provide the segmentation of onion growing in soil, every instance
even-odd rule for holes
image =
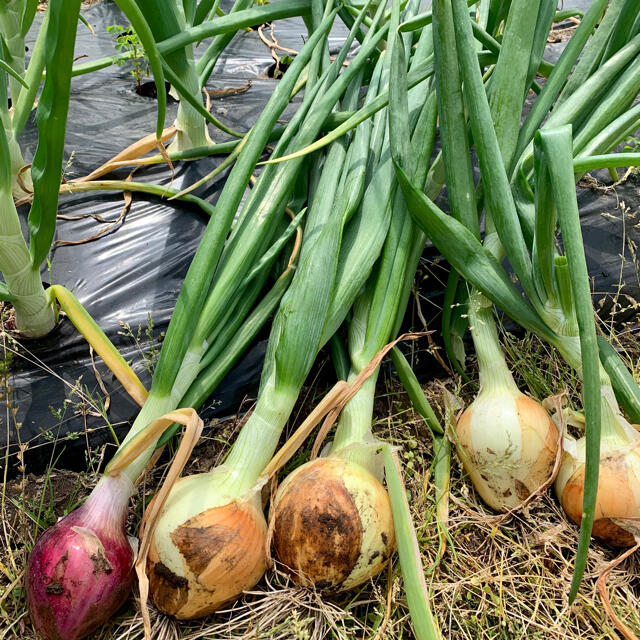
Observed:
[[[551,478],[559,444],[558,429],[548,413],[541,404],[521,392],[516,385],[504,359],[499,343],[490,303],[476,292],[470,297],[469,312],[471,330],[478,359],[480,382],[480,392],[474,401],[459,418],[455,429],[456,445],[460,458],[476,489],[486,504],[497,511],[504,512],[518,507],[533,493]]]
[[[38,633],[49,640],[76,640],[94,631],[116,612],[128,597],[134,578],[133,566],[136,552],[125,532],[128,501],[134,487],[125,475],[116,477],[104,476],[82,506],[60,520],[37,540],[28,560],[26,588],[31,620]]]
[[[273,549],[279,561],[293,570],[295,580],[305,586],[313,586],[320,590],[348,590],[365,582],[383,569],[395,548],[395,538],[390,500],[385,488],[372,473],[358,463],[332,456],[311,461],[297,469],[287,477],[279,489],[274,504]]]
[[[601,442],[598,486],[592,535],[610,545],[620,547],[632,546],[636,543],[633,534],[625,529],[623,520],[640,518],[640,435],[620,414],[611,386],[603,386],[601,404],[602,435]],[[576,524],[581,524],[585,479],[585,455],[586,441],[585,437],[576,440],[565,434],[562,463],[555,484],[555,490],[559,500],[568,517]]]

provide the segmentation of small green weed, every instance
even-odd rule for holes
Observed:
[[[111,25],[106,28],[108,33],[114,36],[115,40],[115,48],[122,53],[129,53],[130,57],[125,60],[118,60],[117,64],[121,66],[128,62],[132,67],[130,74],[136,79],[138,93],[140,93],[142,78],[149,76],[149,70],[147,58],[142,44],[137,35],[131,26],[115,25]]]

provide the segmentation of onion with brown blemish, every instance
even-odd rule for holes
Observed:
[[[523,394],[516,388],[510,390],[505,388],[500,390],[482,391],[461,416],[455,428],[457,449],[462,462],[476,489],[486,504],[497,511],[507,511],[518,507],[551,477],[558,448],[558,429],[546,410],[536,401]]]
[[[610,545],[620,547],[635,545],[634,535],[624,527],[624,519],[640,519],[640,435],[621,415],[611,387],[603,385],[601,405],[601,444],[598,487],[592,535]],[[586,438],[575,440],[565,434],[563,458],[555,484],[556,494],[568,517],[576,524],[581,524],[584,491]]]
[[[507,365],[499,342],[491,303],[475,290],[469,300],[469,322],[479,366],[480,390],[475,400],[458,419],[455,429],[455,442],[458,454],[474,486],[486,504],[497,511],[504,512],[517,508],[551,478],[558,450],[559,432],[551,417],[539,402],[525,395],[519,390]]]
[[[211,472],[182,478],[174,486],[162,510],[153,534],[147,561],[150,595],[155,605],[162,611],[179,619],[191,619],[207,615],[238,597],[243,591],[252,587],[260,580],[266,568],[266,554],[265,549],[267,526],[261,507],[260,492],[255,490],[241,496],[226,487],[229,474],[223,466]]]
[[[383,569],[395,548],[395,539],[390,500],[386,490],[374,475],[358,463],[332,455],[309,462],[297,469],[287,477],[279,489],[274,502],[273,525],[273,548],[275,556],[284,566],[292,571],[295,580],[305,586],[311,586],[324,591],[348,590],[363,583]]]

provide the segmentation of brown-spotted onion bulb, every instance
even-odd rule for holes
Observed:
[[[160,610],[179,619],[190,619],[204,616],[218,609],[258,583],[266,568],[266,540],[267,526],[262,509],[259,489],[241,492],[234,489],[234,475],[223,465],[210,472],[182,478],[174,485],[162,510],[153,534],[147,561],[147,570],[151,599]]]
[[[274,554],[278,561],[291,572],[295,581],[304,586],[312,586],[323,591],[339,591],[351,589],[365,582],[383,569],[395,549],[395,535],[390,500],[387,492],[376,474],[383,475],[370,463],[375,454],[375,442],[364,444],[352,444],[325,457],[308,462],[292,472],[282,483],[275,497],[272,515],[272,543]]]
[[[455,443],[459,456],[477,491],[486,504],[497,511],[504,512],[517,508],[533,493],[551,478],[558,449],[559,435],[556,425],[541,404],[521,392],[516,385],[504,359],[490,308],[485,306],[472,296],[470,300],[470,323],[479,365],[480,389],[478,396],[459,418],[455,428]]]
[[[599,478],[592,535],[610,545],[621,547],[635,545],[634,535],[624,527],[624,519],[640,519],[640,435],[621,415],[612,388],[606,385],[601,388],[601,434]],[[555,483],[555,491],[563,508],[570,519],[579,526],[582,518],[585,472],[585,437],[576,440],[565,434],[562,462]]]

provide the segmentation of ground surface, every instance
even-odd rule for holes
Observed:
[[[431,444],[425,425],[410,406],[403,391],[387,374],[380,382],[376,411],[376,434],[401,446],[407,484],[433,600],[444,638],[463,639],[560,638],[570,640],[619,637],[608,620],[594,586],[597,577],[618,552],[593,543],[587,575],[575,605],[566,607],[578,529],[567,521],[550,491],[521,513],[504,520],[484,508],[465,476],[454,453],[452,460],[447,549],[439,563],[434,488],[430,480]],[[154,638],[265,638],[298,639],[327,638],[413,638],[396,560],[390,568],[356,592],[329,597],[295,588],[284,573],[270,572],[259,585],[232,608],[202,621],[178,625],[170,619],[153,612]],[[33,639],[22,587],[24,560],[38,533],[81,501],[95,481],[96,475],[51,469],[44,475],[26,474],[2,486],[0,553],[0,638]],[[570,406],[578,401],[574,376],[546,347],[531,339],[521,340],[506,334],[510,357],[522,385],[525,380],[542,396],[551,390],[567,390]],[[640,633],[638,558],[631,555],[609,578],[612,606],[631,628]],[[241,420],[232,420],[215,426],[195,451],[188,470],[194,472],[207,470],[223,457],[226,446],[241,425]],[[111,640],[142,638],[142,625],[135,595],[108,626],[92,637]],[[435,406],[441,406],[445,387],[467,399],[474,394],[471,386],[451,378],[430,383],[424,388]],[[305,390],[295,423],[321,398],[322,389]],[[621,343],[637,363],[640,346],[632,332],[621,335]],[[139,488],[147,498],[164,468],[161,464]],[[129,527],[135,532],[140,512],[140,499],[135,500]]]

